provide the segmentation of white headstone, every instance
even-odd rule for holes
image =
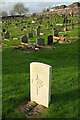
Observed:
[[[49,104],[51,96],[51,71],[52,67],[46,64],[41,63],[37,62],[34,62],[30,63],[30,95],[31,101],[35,101],[35,102],[44,106],[47,107],[49,106]]]

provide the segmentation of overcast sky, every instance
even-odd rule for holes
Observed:
[[[35,13],[40,12],[45,8],[50,8],[55,6],[56,5],[62,5],[63,4],[68,5],[74,2],[79,2],[79,0],[68,0],[70,1],[66,0],[34,0],[34,3],[33,0],[11,0],[13,1],[9,0],[0,0],[0,8],[1,12],[2,10],[6,10],[9,14],[11,9],[12,10],[14,5],[19,2],[22,2],[23,3],[25,7],[29,8],[29,13],[32,13],[37,12]]]

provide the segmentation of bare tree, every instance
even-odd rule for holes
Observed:
[[[25,9],[24,4],[20,3],[16,3],[18,4],[15,4],[13,8],[14,12],[20,14],[21,15],[22,14],[26,14],[24,13],[28,12],[28,8],[26,8]]]
[[[11,16],[14,16],[15,14],[14,10],[11,10],[10,13]]]
[[[9,14],[5,11],[2,11],[1,14],[2,17],[7,17],[8,15]]]

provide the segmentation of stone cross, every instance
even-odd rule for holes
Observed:
[[[34,62],[30,63],[30,97],[31,101],[35,101],[35,102],[44,106],[47,107],[49,106],[49,104],[51,96],[51,71],[52,67],[46,64],[41,63],[37,62]]]

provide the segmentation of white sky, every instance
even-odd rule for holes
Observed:
[[[13,7],[16,3],[21,2],[23,3],[25,7],[29,8],[29,13],[40,12],[45,8],[50,8],[56,5],[62,5],[63,4],[68,5],[74,2],[79,2],[79,0],[34,0],[34,3],[33,0],[11,0],[13,1],[9,0],[0,0],[0,10],[5,10],[9,13],[12,8],[13,10]]]
[[[34,2],[77,2],[75,1],[79,2],[79,0],[34,0]],[[33,2],[33,0],[11,0],[13,1],[9,0],[1,0],[1,2]]]

